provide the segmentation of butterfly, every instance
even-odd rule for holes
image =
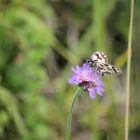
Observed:
[[[109,75],[113,75],[115,76],[120,75],[122,74],[122,70],[121,69],[116,67],[116,66],[109,64],[108,63],[108,59],[106,53],[106,52],[101,51],[97,51],[91,55],[91,58],[86,60],[86,63],[91,67],[98,72],[103,76]]]

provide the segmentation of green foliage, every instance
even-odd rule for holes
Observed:
[[[72,138],[74,140],[82,139],[95,140],[110,139],[114,140],[123,139],[124,135],[123,131],[124,127],[123,123],[124,121],[124,96],[125,86],[124,82],[125,76],[125,67],[127,58],[126,54],[129,14],[129,1],[115,0],[114,1],[110,0],[71,1],[37,0],[36,1],[30,0],[11,0],[7,1],[0,1],[0,139],[17,140],[42,140],[46,139],[57,140],[65,140],[66,122],[71,99],[76,88],[68,86],[67,80],[70,75],[70,66],[73,65],[80,64],[96,50],[106,50],[109,57],[109,61],[124,69],[122,78],[104,78],[106,88],[105,97],[102,99],[98,99],[95,101],[89,99],[88,95],[85,93],[81,96],[74,112]],[[138,125],[134,126],[132,121],[130,127],[135,130]],[[136,113],[136,121],[139,122],[139,114]],[[136,8],[137,16],[139,15],[138,5]],[[138,101],[134,104],[139,109]],[[132,83],[134,93],[135,86]]]

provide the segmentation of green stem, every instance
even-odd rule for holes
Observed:
[[[129,102],[130,98],[129,100],[130,96],[130,80],[131,64],[131,57],[132,41],[133,23],[134,7],[134,0],[131,0],[131,4],[130,17],[129,33],[128,38],[128,44],[127,59],[127,74],[126,89],[126,107],[125,111],[126,109],[125,114],[125,140],[128,140],[129,130]]]
[[[71,128],[72,116],[74,108],[74,106],[76,102],[76,100],[79,94],[80,94],[82,90],[83,89],[79,87],[75,93],[75,95],[74,95],[72,100],[70,109],[68,117],[67,125],[66,134],[66,140],[70,140],[70,132]]]

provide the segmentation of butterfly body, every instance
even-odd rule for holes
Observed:
[[[109,75],[113,75],[116,76],[122,74],[122,70],[118,68],[117,67],[110,64],[108,64],[108,60],[105,52],[101,51],[98,51],[94,53],[91,55],[91,58],[86,60],[86,63],[91,67],[98,72],[103,76]]]

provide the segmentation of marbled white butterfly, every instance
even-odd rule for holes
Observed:
[[[109,75],[113,75],[116,76],[122,74],[122,70],[121,69],[114,66],[110,64],[108,64],[108,60],[105,52],[101,51],[98,51],[94,53],[91,55],[91,58],[86,60],[86,63],[91,67],[97,71],[103,76]]]

